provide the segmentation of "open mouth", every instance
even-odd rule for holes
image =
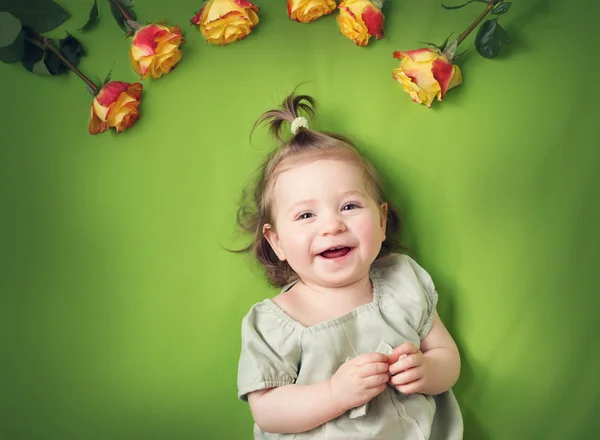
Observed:
[[[328,259],[332,259],[344,257],[349,253],[350,253],[353,248],[348,247],[344,246],[340,246],[332,248],[331,248],[319,254],[322,257]]]

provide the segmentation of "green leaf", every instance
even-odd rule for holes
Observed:
[[[442,48],[436,44],[435,43],[427,42],[419,42],[419,44],[421,44],[432,47],[441,52],[442,50]]]
[[[452,35],[451,33],[444,41],[441,45],[438,45],[434,43],[424,41],[418,43],[421,44],[426,45],[436,49],[439,53],[442,53],[446,47],[450,38]]]
[[[17,38],[22,28],[20,20],[10,13],[6,12],[0,11],[0,47],[4,47],[9,46],[13,44]]]
[[[0,61],[7,63],[14,63],[20,61],[23,55],[24,35],[22,28],[21,22],[9,12],[4,12],[0,11]]]
[[[127,23],[128,19],[134,20],[137,18],[135,13],[133,10],[133,3],[129,0],[107,0],[109,1],[112,14],[116,21],[119,26],[124,32],[129,33],[133,30]],[[119,8],[115,3],[116,1],[121,7],[129,16],[128,18],[124,17]]]
[[[503,43],[510,43],[510,37],[504,28],[498,23],[498,18],[488,20],[481,25],[477,33],[475,41],[476,50],[485,58],[494,58],[499,54],[501,45]]]
[[[511,41],[510,35],[508,33],[499,23],[497,26],[497,33],[499,36],[502,43],[510,43]]]
[[[69,67],[53,52],[36,41],[28,40],[25,41],[25,55],[22,63],[25,68],[34,74],[45,75],[56,75],[68,71]],[[59,41],[58,47],[64,57],[73,64],[77,65],[84,54],[84,50],[80,42],[71,35],[67,33],[67,37]]]
[[[512,4],[511,2],[502,2],[497,5],[494,8],[491,13],[495,15],[500,15],[506,13],[510,8]]]
[[[80,42],[67,32],[67,37],[59,41],[58,47],[65,58],[74,65],[77,66],[81,58],[85,53],[83,47]],[[69,70],[69,67],[53,52],[46,48],[45,50],[44,61],[51,75],[55,75],[60,74]]]
[[[460,5],[453,6],[449,6],[442,3],[441,5],[444,9],[451,10],[459,9],[477,0],[469,0],[468,2]]]
[[[29,71],[33,73],[39,74],[43,74],[45,66],[44,61],[45,52],[40,43],[26,38],[24,46],[24,55],[22,61],[22,65]],[[42,63],[43,67],[38,63]],[[46,74],[49,75],[49,70]]]
[[[439,46],[440,51],[444,51],[452,34],[450,34],[444,41],[440,47]]]
[[[24,52],[24,32],[21,30],[14,43],[10,46],[0,47],[0,61],[6,63],[15,63],[21,60]]]
[[[103,87],[111,81],[112,72],[114,65],[111,68],[103,81],[102,83],[101,81],[101,87]]]
[[[32,69],[32,73],[43,76],[51,76],[52,74],[48,68],[45,63],[46,62],[45,57],[39,61],[34,64]]]
[[[24,26],[30,27],[39,33],[44,33],[53,30],[70,17],[70,14],[59,5],[52,0],[0,0],[0,10],[9,12],[21,21]]]
[[[85,51],[81,43],[77,39],[67,32],[67,37],[59,41],[59,47],[62,54],[73,64],[77,66],[81,58],[81,57],[85,55]]]
[[[468,53],[469,49],[467,49],[462,52],[458,54],[457,54],[453,57],[452,62],[454,62],[460,59],[466,54]]]
[[[90,11],[88,20],[85,25],[81,28],[78,30],[83,31],[87,31],[93,28],[98,22],[98,18],[99,14],[98,11],[97,0],[94,0],[94,3],[91,10]]]
[[[456,50],[458,46],[458,40],[455,40],[445,47],[442,54],[451,62],[454,58]]]

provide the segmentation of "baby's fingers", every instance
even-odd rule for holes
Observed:
[[[360,371],[359,375],[364,378],[384,373],[389,376],[389,365],[385,362],[376,362],[374,363],[370,363],[359,367],[359,371]]]
[[[403,357],[393,364],[389,366],[389,372],[393,375],[401,372],[408,369],[420,366],[423,361],[423,357],[419,353],[415,354]]]
[[[423,377],[423,372],[421,368],[412,368],[403,372],[390,377],[389,382],[395,386],[404,385],[418,380]]]
[[[420,350],[413,343],[409,341],[404,343],[397,347],[393,349],[393,353],[390,355],[392,358],[396,357],[396,359],[405,354],[410,355],[414,353],[416,353]]]
[[[382,373],[384,374],[381,374],[370,376],[364,379],[364,386],[366,389],[377,388],[383,385],[385,387],[390,377],[387,373]]]
[[[407,394],[411,394],[419,392],[423,389],[424,380],[423,379],[419,379],[419,380],[403,385],[396,386],[395,388],[402,393]]]
[[[353,359],[354,365],[361,366],[373,363],[379,363],[383,362],[387,363],[388,359],[387,355],[380,353],[374,352],[369,353],[365,353],[360,355]]]

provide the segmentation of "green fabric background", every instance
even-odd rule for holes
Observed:
[[[515,40],[498,59],[486,60],[474,53],[472,35],[462,45],[471,51],[461,64],[465,81],[431,109],[414,104],[391,77],[394,50],[419,48],[422,41],[442,42],[449,33],[463,31],[484,6],[478,2],[458,11],[444,11],[436,0],[391,0],[386,10],[386,38],[359,49],[338,33],[334,15],[307,25],[287,21],[284,1],[260,1],[260,24],[246,40],[224,47],[208,46],[187,20],[201,7],[200,1],[137,1],[138,18],[145,21],[168,19],[185,30],[184,58],[176,70],[157,81],[144,81],[142,118],[125,134],[88,135],[90,96],[74,74],[51,78],[33,76],[17,65],[0,65],[1,137],[0,155],[2,338],[0,439],[251,439],[252,419],[247,405],[235,399],[240,320],[253,303],[273,294],[249,257],[229,254],[222,248],[245,243],[234,227],[238,195],[264,154],[273,146],[261,129],[249,142],[249,132],[258,115],[275,105],[297,85],[320,101],[319,127],[352,136],[380,170],[406,221],[405,241],[418,261],[432,274],[440,295],[440,313],[460,346],[464,365],[456,393],[465,415],[466,440],[598,438],[600,352],[597,341],[599,216],[598,53],[598,2],[543,0],[536,2],[517,1],[501,21]],[[89,76],[103,77],[114,64],[113,80],[136,81],[128,60],[129,42],[109,16],[107,4],[100,0],[101,23],[88,35],[77,31],[87,18],[91,1],[61,0],[74,17],[51,35],[68,30],[83,42],[89,53],[80,66]]]

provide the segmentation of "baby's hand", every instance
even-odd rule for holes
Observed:
[[[343,364],[337,371],[330,380],[330,388],[336,406],[344,411],[357,407],[369,401],[374,397],[385,390],[389,376],[388,372],[389,368],[388,359],[386,355],[379,353],[365,353]]]
[[[418,393],[424,388],[425,380],[427,376],[427,363],[423,353],[411,342],[407,342],[394,349],[392,354],[388,356],[390,377],[389,382],[399,391],[405,394]]]

